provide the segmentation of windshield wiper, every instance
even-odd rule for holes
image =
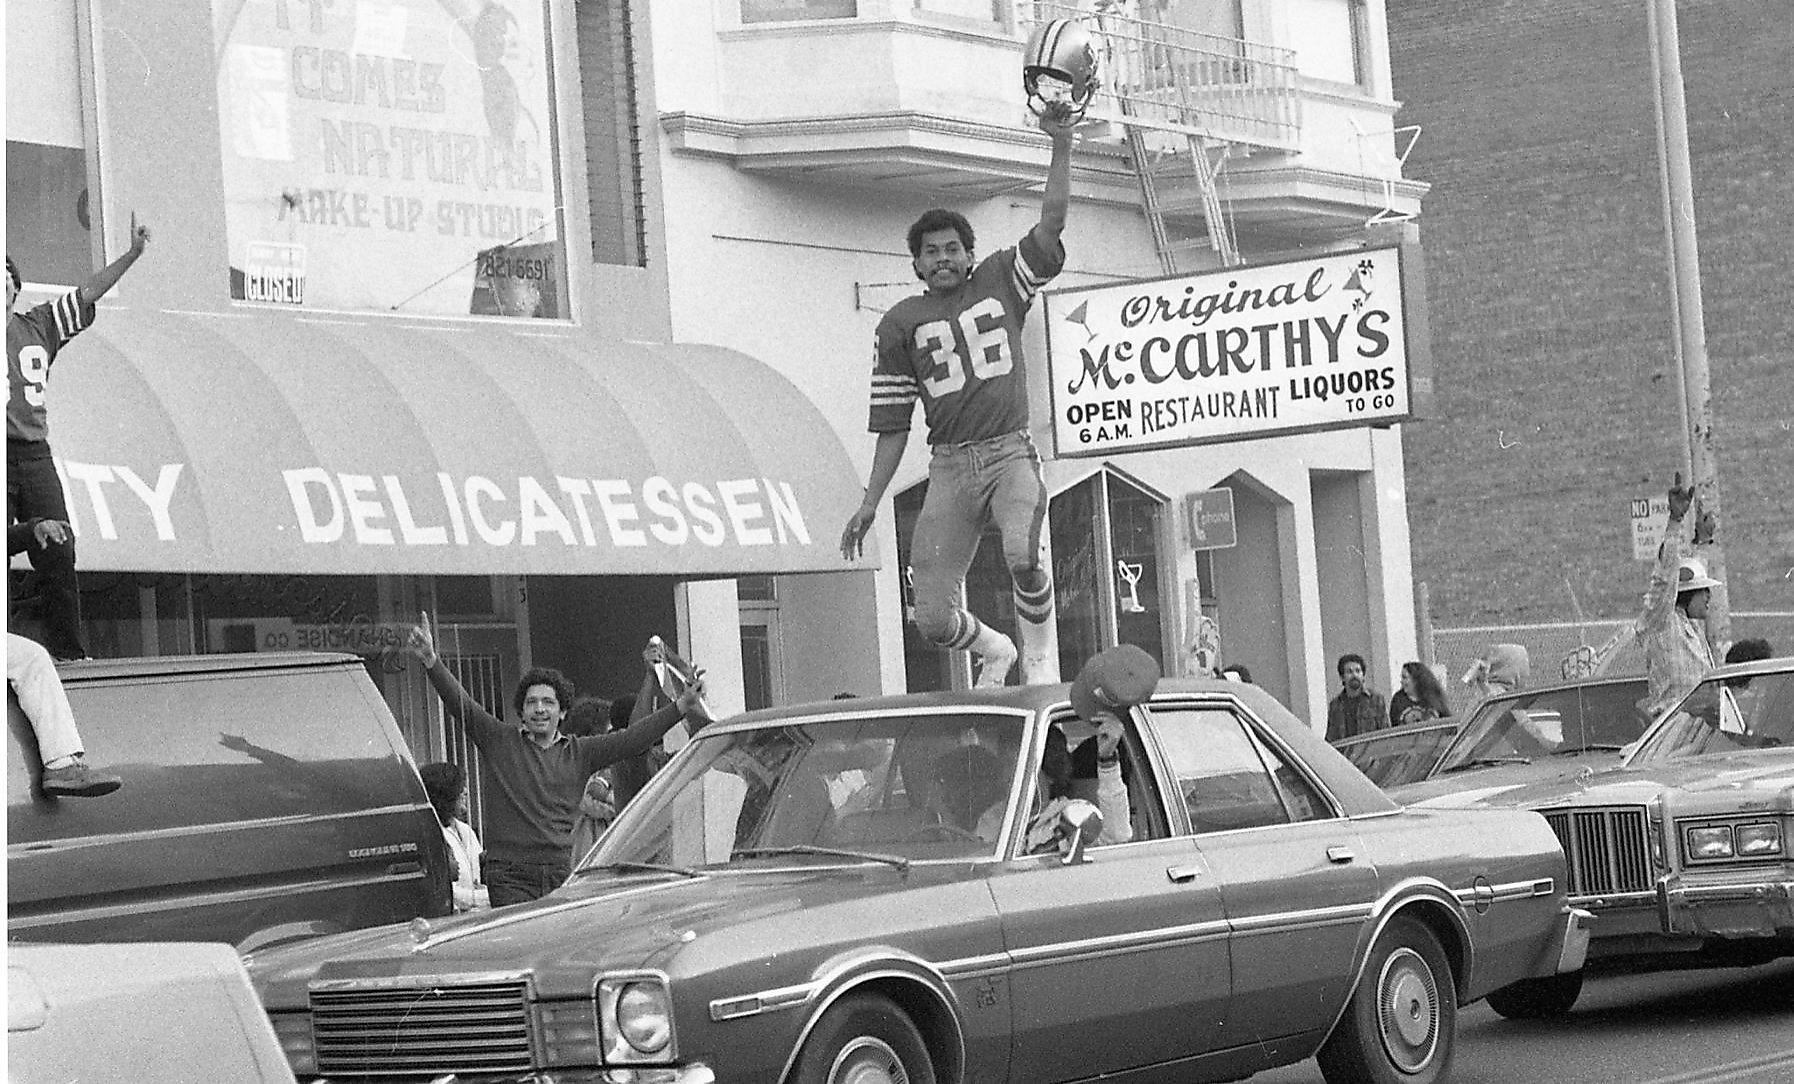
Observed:
[[[872,852],[808,845],[794,845],[792,846],[745,848],[732,851],[731,858],[795,855],[809,855],[854,858],[888,864],[906,872],[911,861],[903,857]]]
[[[1473,768],[1514,764],[1531,764],[1531,758],[1520,756],[1504,756],[1477,758],[1456,764],[1441,770],[1439,774],[1445,774]]]
[[[1578,754],[1586,752],[1618,752],[1623,750],[1625,746],[1612,744],[1590,743],[1590,744],[1559,749],[1550,754],[1555,757]]]
[[[693,878],[699,878],[705,876],[701,871],[682,866],[649,862],[617,861],[599,864],[583,866],[575,871],[575,875],[598,871],[653,872],[667,872]]]

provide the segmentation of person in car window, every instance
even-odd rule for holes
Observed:
[[[1067,805],[1078,796],[1072,757],[1064,731],[1057,724],[1050,726],[1039,772],[1034,806],[1027,827],[1022,851],[1030,855],[1062,850],[1069,844],[1060,831],[1060,817]],[[1088,721],[1097,723],[1096,748],[1096,803],[1103,814],[1103,828],[1095,843],[1101,845],[1129,842],[1133,836],[1130,798],[1120,769],[1119,746],[1123,728],[1119,717],[1104,711]],[[993,809],[996,823],[988,826],[992,837],[1000,826],[1001,805]],[[980,835],[985,834],[989,812],[980,822]]]
[[[1095,725],[1096,804],[1103,814],[1103,827],[1095,844],[1127,843],[1133,836],[1131,802],[1120,764],[1120,745],[1124,731],[1121,715],[1146,701],[1155,689],[1160,675],[1159,664],[1146,651],[1132,644],[1109,647],[1088,660],[1070,686],[1069,697],[1072,707],[1082,719]],[[1080,797],[1073,757],[1063,730],[1056,724],[1049,728],[1023,851],[1033,855],[1067,847],[1069,843],[1060,832],[1059,818],[1070,801]]]

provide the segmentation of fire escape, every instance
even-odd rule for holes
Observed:
[[[1112,125],[1122,136],[1162,271],[1174,275],[1179,269],[1179,253],[1189,248],[1168,222],[1161,186],[1194,183],[1207,245],[1222,267],[1241,263],[1231,219],[1222,194],[1223,170],[1229,160],[1262,151],[1295,152],[1299,130],[1300,111],[1294,51],[1169,25],[1156,16],[1163,9],[1152,0],[1125,0],[1086,5],[1045,0],[1028,0],[1021,6],[1024,22],[1068,18],[1081,20],[1097,40],[1104,86],[1086,116]]]

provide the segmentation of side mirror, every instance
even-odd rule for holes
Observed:
[[[1068,841],[1061,860],[1062,866],[1089,862],[1084,852],[1101,834],[1104,821],[1103,814],[1095,804],[1081,799],[1074,799],[1067,804],[1060,814],[1059,829],[1061,841]]]

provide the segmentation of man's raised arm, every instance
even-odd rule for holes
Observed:
[[[1070,196],[1071,150],[1076,122],[1069,118],[1069,106],[1054,102],[1039,118],[1041,129],[1052,139],[1052,152],[1045,186],[1040,219],[1032,231],[1037,243],[1049,252],[1057,250],[1067,216]]]
[[[101,297],[109,291],[142,254],[150,238],[149,229],[138,224],[133,213],[132,222],[132,239],[130,248],[122,255],[92,275],[79,289],[79,300],[83,306],[92,306]]]
[[[405,650],[424,665],[428,679],[441,700],[446,714],[462,724],[471,739],[478,743],[487,737],[502,732],[502,723],[471,697],[440,658],[426,623],[411,627]]]

